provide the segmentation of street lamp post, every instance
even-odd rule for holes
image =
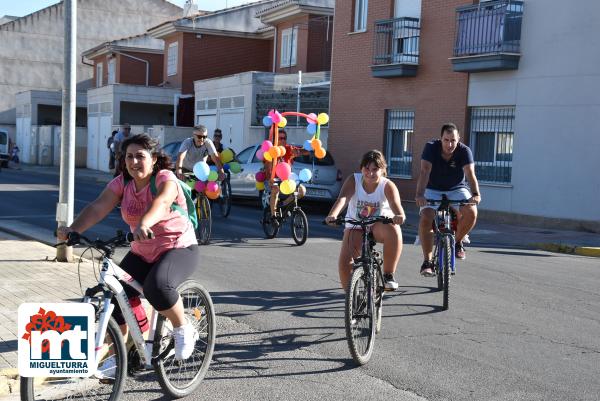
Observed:
[[[74,176],[75,154],[75,128],[76,106],[76,49],[77,27],[77,0],[64,0],[64,13],[65,17],[64,24],[64,81],[62,92],[61,150],[60,165],[60,176],[59,199],[57,206],[56,217],[59,227],[68,226],[73,222],[74,202]],[[73,260],[73,252],[72,247],[61,246],[57,248],[57,260],[63,262],[69,262]]]

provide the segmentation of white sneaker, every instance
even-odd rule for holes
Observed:
[[[109,357],[103,361],[99,364],[98,369],[96,376],[101,379],[115,379],[116,371],[116,355],[114,355]]]
[[[194,350],[196,342],[199,336],[199,334],[192,324],[189,323],[173,329],[173,335],[175,342],[175,358],[179,360],[184,360],[190,357]]]
[[[417,235],[414,242],[414,245],[420,245],[420,242],[419,235]]]
[[[462,241],[464,244],[468,244],[472,243],[470,241],[469,235],[467,234],[466,234]]]

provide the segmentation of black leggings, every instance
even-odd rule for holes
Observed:
[[[177,248],[166,251],[155,263],[149,263],[130,251],[123,259],[119,266],[128,273],[137,281],[143,285],[143,293],[150,304],[158,311],[167,310],[175,305],[179,297],[177,287],[192,275],[199,266],[200,252],[198,245],[194,244],[186,248]],[[113,300],[115,306],[114,317],[119,325],[125,324],[125,320],[117,303]],[[127,285],[123,285],[128,298],[134,298],[140,295],[138,291]]]

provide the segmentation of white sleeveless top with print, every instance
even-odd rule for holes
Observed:
[[[359,220],[371,217],[382,216],[393,217],[393,213],[390,207],[384,191],[386,185],[389,180],[382,176],[380,182],[373,193],[368,194],[364,189],[362,183],[362,173],[354,173],[355,185],[355,191],[348,205],[346,214],[346,218]],[[345,228],[350,228],[355,227],[347,223]]]

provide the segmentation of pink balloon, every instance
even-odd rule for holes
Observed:
[[[308,123],[317,124],[317,115],[315,113],[312,113],[308,114],[307,118],[306,118]]]
[[[256,155],[257,158],[262,161],[263,159],[264,161],[264,151],[262,149],[258,149],[260,150],[257,150]]]
[[[206,183],[202,181],[197,181],[195,184],[195,190],[200,193],[204,191],[206,187]]]
[[[282,115],[276,110],[270,110],[268,114],[271,118],[274,124],[278,124],[281,120],[282,119]]]
[[[206,185],[206,192],[216,192],[218,189],[219,188],[217,182],[213,181],[209,182]]]
[[[264,182],[266,179],[266,174],[262,171],[260,171],[255,174],[255,178],[257,182]]]
[[[266,140],[262,143],[261,148],[261,149],[264,155],[264,152],[268,152],[271,147],[273,147],[272,141]]]
[[[284,162],[282,162],[277,164],[276,169],[275,171],[277,176],[282,180],[286,180],[288,179],[291,172],[291,167],[288,163]]]

